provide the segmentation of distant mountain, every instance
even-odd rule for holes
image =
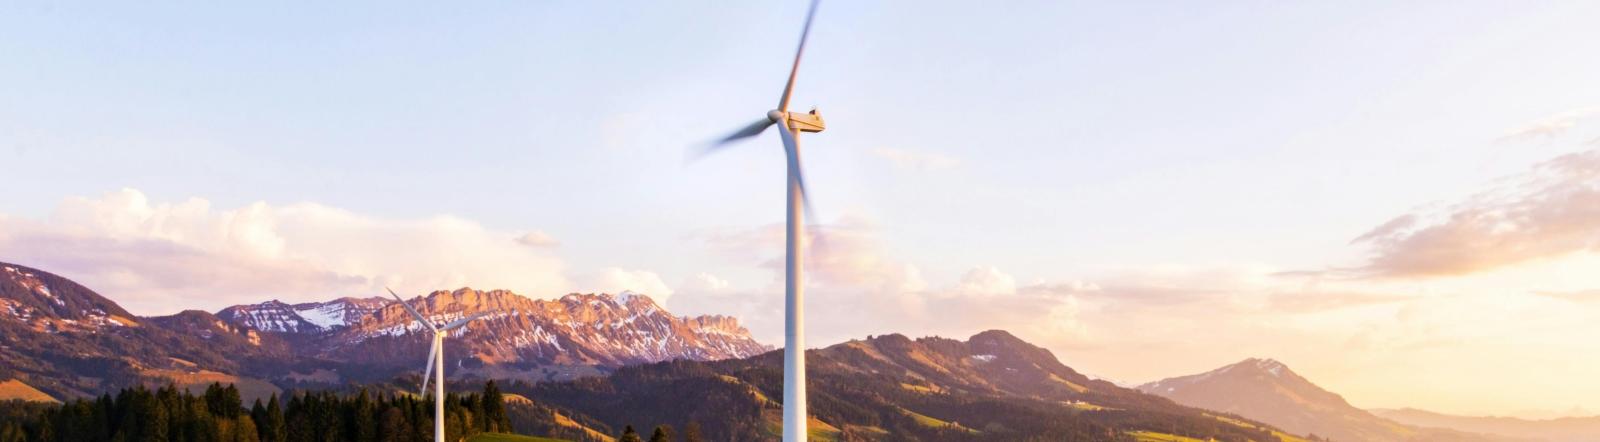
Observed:
[[[478,313],[490,314],[452,335],[446,348],[447,364],[461,367],[453,375],[549,380],[585,373],[583,367],[608,369],[623,365],[675,359],[709,360],[746,357],[771,350],[758,342],[736,320],[722,316],[677,317],[644,295],[627,292],[620,294],[570,294],[555,300],[535,300],[504,290],[482,291],[465,288],[452,291],[438,291],[408,302],[421,313],[440,324]],[[425,357],[430,336],[402,307],[391,302],[372,309],[352,321],[327,327],[299,327],[300,332],[265,332],[278,337],[309,343],[300,347],[303,356],[358,364],[415,369]],[[306,307],[316,311],[341,311],[324,305]],[[351,306],[349,300],[333,301]],[[240,327],[256,327],[247,321]],[[345,312],[360,307],[342,307]],[[256,318],[241,314],[235,318]]]
[[[161,318],[142,318],[134,316],[110,300],[74,282],[40,270],[13,264],[0,263],[0,381],[14,380],[60,399],[94,394],[155,379],[167,379],[181,383],[207,378],[222,381],[233,379],[223,373],[239,373],[241,366],[271,367],[277,364],[275,356],[283,356],[282,347],[245,343],[247,338],[236,339],[230,332],[198,333],[189,328],[167,328],[177,324],[199,324],[201,328],[225,326],[208,313],[192,312]]]
[[[1551,442],[1585,442],[1600,441],[1600,416],[1580,417],[1571,417],[1537,420],[1502,417],[1476,417],[1449,415],[1414,409],[1376,409],[1370,411],[1379,416],[1409,425],[1444,428],[1470,432],[1487,433],[1544,440]]]
[[[870,337],[807,352],[810,424],[811,435],[827,440],[978,440],[1185,441],[1189,440],[1305,442],[1300,438],[1238,416],[1187,407],[1162,398],[1090,378],[1061,363],[1051,352],[997,330],[978,333],[965,341],[933,337],[913,340],[898,334]],[[705,362],[677,361],[623,367],[608,377],[589,377],[569,381],[511,385],[507,390],[557,411],[528,428],[565,430],[554,434],[577,438],[590,429],[613,433],[624,425],[647,428],[663,423],[682,429],[692,421],[703,428],[707,440],[775,440],[781,429],[782,353],[776,351],[749,358]]]
[[[15,379],[18,383],[0,392],[35,388],[57,399],[93,395],[140,383],[202,384],[215,381],[240,383],[248,396],[268,394],[289,387],[310,387],[385,380],[420,368],[430,337],[398,304],[382,298],[341,298],[326,302],[291,304],[275,301],[229,307],[217,313],[192,310],[161,317],[136,317],[110,300],[70,280],[27,266],[0,264],[0,382]],[[446,355],[453,377],[548,380],[604,373],[623,365],[675,359],[704,360],[745,357],[769,351],[733,319],[721,316],[678,317],[641,294],[571,294],[556,300],[535,300],[506,291],[462,289],[436,292],[409,301],[416,309],[440,322],[480,312],[493,313],[450,337]]]
[[[1236,414],[1280,427],[1295,434],[1311,434],[1341,442],[1470,441],[1507,440],[1503,438],[1444,430],[1412,427],[1379,417],[1352,406],[1339,395],[1323,389],[1297,374],[1282,363],[1271,359],[1256,359],[1252,358],[1205,373],[1166,379],[1138,386],[1139,390],[1169,398],[1181,404]]]
[[[329,332],[348,327],[358,322],[373,311],[393,302],[380,297],[366,298],[350,298],[346,297],[327,302],[288,304],[275,300],[257,304],[232,306],[218,312],[216,316],[239,326],[259,331],[315,334]]]

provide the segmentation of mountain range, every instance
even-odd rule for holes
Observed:
[[[836,440],[870,440],[1365,441],[1600,441],[1600,418],[1570,418],[1541,421],[1451,416],[1416,410],[1361,410],[1272,359],[1249,359],[1201,374],[1170,378],[1130,388],[1089,377],[1065,365],[1050,352],[995,329],[963,340],[890,334],[807,351],[813,436]],[[571,294],[555,299],[532,299],[508,291],[463,289],[433,292],[406,302],[440,324],[480,312],[489,314],[451,337],[446,356],[453,385],[462,387],[486,379],[506,380],[522,432],[602,441],[625,425],[699,425],[711,440],[768,440],[781,430],[781,353],[754,340],[735,319],[722,316],[676,317],[642,293]],[[378,296],[292,304],[275,300],[225,308],[215,313],[193,310],[166,316],[140,317],[74,281],[26,266],[0,263],[0,399],[47,401],[89,396],[130,386],[172,383],[191,388],[217,382],[238,384],[247,400],[295,389],[346,389],[385,385],[394,395],[413,390],[429,337],[398,303]]]
[[[870,337],[807,351],[811,440],[906,440],[1097,441],[1307,441],[1268,425],[1239,416],[1180,405],[1167,399],[1090,378],[1061,363],[1051,352],[1023,341],[1004,331],[990,330],[963,340],[934,337],[913,339],[897,334]],[[566,382],[515,383],[505,390],[542,407],[538,413],[521,412],[513,421],[521,431],[592,441],[594,434],[613,434],[625,425],[646,428],[662,424],[683,428],[693,422],[709,440],[776,440],[781,430],[781,416],[782,354],[776,351],[749,358],[712,361],[672,361],[623,367],[606,377],[587,377]]]
[[[0,381],[16,382],[58,399],[87,396],[137,384],[235,382],[249,395],[264,395],[294,387],[377,381],[418,369],[425,356],[429,337],[398,303],[380,298],[342,298],[320,303],[289,304],[277,301],[229,307],[215,313],[193,310],[157,317],[140,317],[78,283],[26,265],[0,264]],[[446,356],[453,377],[550,380],[605,373],[624,365],[675,359],[701,360],[747,357],[771,350],[753,339],[735,319],[722,316],[679,317],[672,314],[641,294],[571,294],[555,300],[535,300],[503,290],[483,291],[466,288],[434,292],[407,302],[439,323],[478,313],[490,314],[451,336]]]

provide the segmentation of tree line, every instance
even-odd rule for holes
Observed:
[[[142,385],[92,399],[78,399],[57,405],[13,402],[0,406],[0,442],[323,442],[346,441],[369,442],[424,442],[434,440],[434,399],[403,394],[373,394],[364,388],[355,393],[342,395],[330,392],[302,392],[288,395],[284,402],[275,393],[264,403],[258,399],[248,408],[243,406],[238,388],[214,383],[199,396],[171,385],[152,391]],[[481,393],[446,394],[445,431],[447,440],[460,440],[482,432],[512,432],[502,393],[492,380],[488,382]]]

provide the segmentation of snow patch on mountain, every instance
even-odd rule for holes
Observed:
[[[347,325],[344,320],[344,311],[345,305],[342,303],[331,303],[324,305],[313,305],[309,308],[296,308],[295,311],[303,320],[312,324],[322,329],[330,329],[334,327]]]

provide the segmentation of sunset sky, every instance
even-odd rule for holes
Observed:
[[[829,130],[805,138],[806,166],[826,240],[810,254],[808,329],[815,347],[882,333],[960,337],[999,327],[1052,350],[1066,364],[1089,374],[1134,383],[1205,371],[1248,357],[1272,357],[1360,407],[1417,407],[1441,412],[1538,416],[1600,405],[1600,190],[1600,28],[1597,2],[1286,2],[1085,4],[1041,1],[982,8],[971,2],[835,2],[822,5],[794,99],[800,107],[820,106]],[[734,314],[767,344],[782,342],[783,156],[773,133],[699,162],[685,162],[687,151],[764,115],[782,90],[804,3],[510,2],[470,5],[27,4],[0,12],[0,184],[0,259],[70,276],[140,315],[272,300],[300,301],[378,295],[385,284],[412,294],[469,286],[551,299],[572,291],[645,291],[677,314]]]

